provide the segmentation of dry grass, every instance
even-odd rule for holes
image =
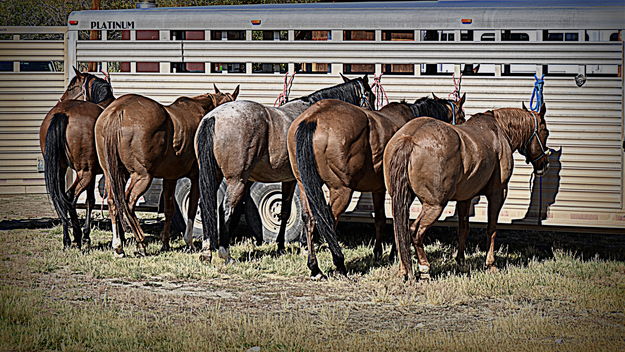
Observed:
[[[625,266],[623,262],[593,258],[583,260],[569,252],[555,251],[553,255],[533,258],[526,252],[501,248],[498,253],[499,273],[490,273],[481,269],[485,254],[476,247],[468,251],[468,271],[459,273],[453,261],[454,247],[449,244],[434,242],[426,247],[434,270],[434,279],[428,284],[404,284],[396,275],[397,265],[371,259],[371,246],[361,243],[349,244],[345,250],[351,281],[332,275],[326,282],[310,282],[305,258],[297,253],[297,245],[290,246],[288,255],[275,256],[276,245],[254,246],[251,241],[244,241],[231,248],[237,263],[228,266],[216,260],[212,265],[200,264],[197,254],[188,254],[178,250],[158,255],[158,242],[148,246],[149,257],[115,259],[107,246],[110,233],[98,230],[92,235],[96,248],[87,253],[60,249],[60,228],[49,230],[20,230],[0,232],[0,324],[0,351],[60,350],[65,351],[127,351],[132,350],[243,351],[259,346],[261,351],[394,351],[398,350],[451,351],[513,350],[518,351],[554,350],[559,351],[625,350]],[[318,252],[322,270],[331,271],[331,260],[328,250]],[[182,242],[175,242],[173,248],[182,249]]]

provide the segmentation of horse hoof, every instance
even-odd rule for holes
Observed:
[[[145,248],[138,248],[134,253],[135,256],[138,257],[146,257],[147,255]]]
[[[491,273],[495,273],[499,272],[499,269],[494,265],[489,265],[488,267],[487,265],[487,270]]]
[[[381,248],[378,252],[378,250],[374,250],[373,254],[373,258],[376,262],[377,261],[381,260],[382,256],[382,251]]]
[[[348,273],[346,267],[342,264],[337,266],[337,271],[342,275],[346,277],[347,277]]]
[[[283,255],[287,254],[286,249],[283,247],[278,247],[277,251],[277,255]]]
[[[161,248],[160,247],[160,252],[167,252],[171,250],[171,247],[168,245],[163,244]]]
[[[327,276],[320,272],[321,273],[319,273],[315,275],[311,275],[311,277],[310,277],[312,281],[323,281],[327,280]]]
[[[419,281],[422,282],[429,282],[430,280],[430,274],[428,273],[420,273],[419,277]]]
[[[117,258],[124,258],[126,256],[124,251],[123,250],[121,251],[114,251],[114,257]]]
[[[190,244],[192,245],[186,245],[184,249],[182,250],[186,253],[193,253],[197,251],[197,249],[194,245]]]

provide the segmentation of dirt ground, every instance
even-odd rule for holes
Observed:
[[[514,294],[470,296],[450,300],[438,299],[433,289],[439,285],[441,290],[453,290],[453,274],[440,273],[431,284],[404,284],[395,274],[397,264],[375,263],[364,254],[351,260],[347,267],[358,268],[359,260],[369,266],[360,273],[356,268],[349,279],[333,276],[325,282],[310,281],[306,268],[282,269],[279,262],[267,268],[253,258],[255,252],[250,249],[248,263],[239,263],[239,269],[218,268],[203,277],[185,279],[185,273],[156,268],[153,276],[146,274],[136,276],[130,271],[119,274],[102,273],[91,268],[81,268],[58,249],[61,244],[60,234],[53,235],[49,229],[56,223],[47,196],[5,196],[0,199],[0,231],[3,249],[0,266],[3,276],[0,281],[3,286],[42,292],[47,300],[67,303],[71,306],[106,299],[120,306],[143,312],[157,312],[156,319],[165,316],[186,321],[189,313],[216,306],[221,311],[236,312],[248,317],[272,315],[277,317],[295,315],[309,317],[311,321],[339,325],[341,329],[354,333],[413,330],[438,332],[469,333],[516,314],[532,314],[557,319],[558,324],[610,332],[607,340],[616,338],[616,344],[607,343],[608,350],[625,344],[625,308],[618,303],[616,309],[599,310],[593,305],[581,306],[572,299],[555,300],[551,298],[519,297]],[[553,257],[553,245],[582,254],[589,246],[579,246],[580,235],[573,235],[570,241],[563,240],[564,234],[554,234],[557,238],[510,231],[503,234],[500,243],[511,247],[506,250],[514,253],[514,243],[520,248],[528,246],[517,242],[520,236],[533,244],[531,249],[522,252],[526,258],[518,258],[508,255],[506,261],[527,265],[530,255],[540,259]],[[108,234],[93,237],[100,250],[91,251],[87,260],[83,254],[72,252],[72,256],[96,265],[106,263],[110,254],[106,246]],[[622,239],[614,241],[603,239],[590,252],[608,259],[623,259]],[[430,241],[442,242],[442,248],[454,243],[452,229],[440,228],[432,234]],[[551,336],[540,349],[560,349],[563,337]],[[586,337],[573,335],[564,337],[567,347],[574,349]],[[345,225],[342,232],[373,231],[366,225]],[[625,270],[620,269],[616,281],[620,286],[625,282]],[[175,259],[185,263],[189,254],[175,252]],[[40,248],[44,253],[32,253],[44,238],[46,242]],[[300,255],[293,255],[299,266],[306,266]],[[447,261],[450,254],[430,254]],[[135,265],[132,258],[127,260],[128,265]],[[481,253],[475,261],[484,261]],[[154,260],[164,260],[158,254]],[[445,293],[453,298],[455,293]],[[45,259],[48,252],[51,259]]]

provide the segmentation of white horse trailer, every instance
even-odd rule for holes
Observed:
[[[549,173],[541,177],[532,178],[532,169],[518,154],[506,202],[499,219],[500,223],[522,226],[547,226],[552,229],[589,229],[622,232],[625,227],[625,208],[623,84],[623,37],[625,5],[624,1],[517,1],[445,1],[283,4],[140,9],[73,12],[69,17],[66,35],[65,81],[71,77],[69,66],[96,62],[99,68],[110,72],[116,96],[129,93],[147,95],[163,103],[171,103],[177,96],[198,94],[211,90],[213,83],[226,92],[241,84],[240,98],[271,104],[282,90],[286,73],[296,73],[289,96],[296,97],[340,82],[339,75],[383,74],[382,82],[390,101],[412,100],[432,93],[445,98],[454,88],[452,76],[463,74],[461,90],[467,94],[466,115],[501,107],[520,107],[522,102],[528,104],[534,84],[534,75],[545,75],[544,96],[547,106],[547,120],[550,131],[549,146],[555,150],[551,157]],[[279,185],[254,185],[253,193],[266,236],[277,230],[280,205]],[[343,219],[372,221],[372,205],[369,195],[356,194]],[[472,221],[486,222],[486,206],[484,198],[476,199]],[[453,221],[456,206],[452,203],[445,209],[440,221]],[[290,224],[291,230],[299,228],[296,205]],[[99,40],[89,40],[90,31],[98,31]],[[411,215],[416,216],[420,205],[413,204]],[[391,216],[390,203],[387,199],[387,216]],[[177,192],[182,202],[184,190]]]

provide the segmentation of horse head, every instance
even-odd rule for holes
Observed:
[[[69,100],[83,100],[98,103],[108,99],[113,98],[113,93],[109,78],[105,79],[102,79],[94,75],[88,73],[84,73],[73,67],[75,73],[75,77],[73,77],[63,95],[61,96],[60,101]]]
[[[547,147],[547,139],[549,135],[549,131],[547,127],[545,119],[546,110],[546,106],[543,102],[540,111],[528,111],[523,103],[523,107],[532,118],[531,119],[532,127],[533,131],[530,137],[519,150],[520,153],[525,156],[526,163],[531,163],[534,169],[534,173],[537,175],[542,175],[547,169],[549,165],[549,155],[551,154],[551,150]]]
[[[433,98],[437,101],[441,101],[447,103],[448,109],[449,107],[449,112],[450,116],[449,121],[451,121],[455,124],[461,124],[466,122],[465,115],[463,108],[463,106],[466,100],[466,94],[465,92],[459,100],[443,99],[440,98],[433,93],[432,94]]]

